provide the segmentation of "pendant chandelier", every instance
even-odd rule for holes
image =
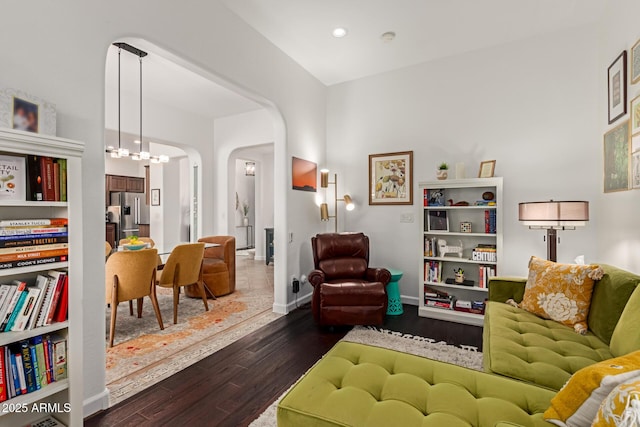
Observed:
[[[114,46],[118,47],[118,147],[108,147],[107,151],[109,152],[112,158],[122,158],[131,156],[131,160],[148,160],[152,163],[167,163],[169,159],[168,155],[151,156],[150,152],[144,150],[144,144],[142,128],[143,122],[143,96],[142,91],[143,85],[142,62],[142,58],[148,55],[148,53],[126,43],[121,42],[113,43]],[[122,147],[121,128],[121,53],[123,49],[139,57],[139,84],[140,88],[139,95],[140,99],[139,104],[140,113],[139,128],[139,141],[134,141],[140,144],[140,151],[130,153],[129,149]],[[150,142],[148,144],[150,149]]]

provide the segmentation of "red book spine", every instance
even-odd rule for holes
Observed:
[[[0,346],[0,402],[7,400],[7,384],[8,378],[6,374],[7,372],[7,368],[5,365],[5,356],[4,358],[5,351],[4,347]]]
[[[428,205],[428,197],[429,199],[428,193],[428,189],[424,189],[423,192],[423,197],[424,201],[423,202],[423,206],[427,207]]]
[[[40,161],[42,180],[42,184],[43,200],[48,201],[55,201],[53,169],[53,161],[51,157],[41,157]]]
[[[485,210],[485,233],[490,233],[490,215],[489,210]]]
[[[64,287],[65,277],[59,279],[55,289],[55,291],[52,297],[51,306],[48,312],[48,314],[44,324],[49,325],[52,323],[55,312],[58,306],[60,297],[62,292],[62,288]]]
[[[68,305],[69,281],[69,277],[65,275],[64,287],[62,291],[61,297],[56,312],[54,316],[54,322],[62,322],[67,319]]]

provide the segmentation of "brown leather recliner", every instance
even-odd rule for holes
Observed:
[[[201,238],[197,241],[208,243],[215,243],[221,246],[206,248],[204,252],[204,256],[202,264],[202,275],[206,293],[216,297],[226,295],[235,291],[236,283],[235,250],[236,252],[235,236],[211,236]],[[186,287],[184,293],[188,296],[198,298],[200,297],[196,288]]]
[[[309,281],[313,286],[312,309],[314,318],[319,325],[382,325],[387,308],[386,286],[391,280],[391,273],[385,268],[369,268],[369,238],[362,233],[328,233],[312,236],[312,245],[315,269],[309,275]]]

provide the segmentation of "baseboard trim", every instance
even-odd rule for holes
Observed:
[[[419,297],[409,296],[405,295],[401,295],[401,301],[405,304],[407,304],[417,306],[419,305]]]
[[[311,301],[312,293],[309,293],[303,296],[297,298],[297,306],[299,306]],[[295,300],[293,301],[288,303],[287,306],[287,313],[297,308],[296,306],[296,302]]]
[[[90,397],[84,400],[83,405],[83,418],[87,417],[102,410],[109,409],[109,392],[106,387],[102,392],[96,395]]]
[[[256,255],[254,259],[257,260],[261,261],[265,261],[266,260],[266,256],[262,255]]]

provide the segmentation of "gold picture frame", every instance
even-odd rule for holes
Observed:
[[[478,178],[490,178],[494,176],[496,160],[490,160],[486,161],[481,161],[480,166],[478,174]]]
[[[377,154],[369,155],[369,205],[413,205],[413,151],[400,152]]]
[[[629,121],[627,120],[605,133],[604,138],[604,174],[603,178],[604,184],[604,193],[629,190],[630,186],[630,159],[631,151],[629,137]]]
[[[640,133],[640,95],[632,100],[630,104],[630,134],[633,135]]]
[[[631,85],[640,81],[640,40],[638,40],[631,49],[631,63],[630,70],[631,76],[630,74]]]

